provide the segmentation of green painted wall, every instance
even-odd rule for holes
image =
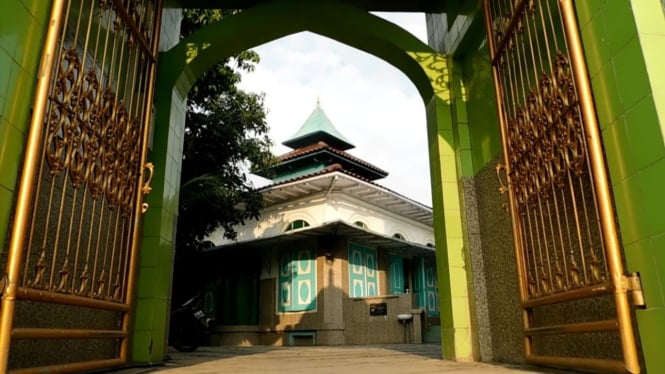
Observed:
[[[447,17],[448,30],[442,30],[441,15],[428,15],[428,25],[430,46],[443,53],[452,55],[455,62],[454,71],[453,98],[455,102],[455,110],[453,114],[454,127],[459,135],[459,142],[456,146],[458,162],[458,166],[462,168],[462,176],[469,177],[476,175],[489,162],[496,159],[501,153],[501,141],[497,115],[496,102],[488,48],[484,41],[486,32],[484,22],[484,17],[480,1],[468,0],[463,7],[464,16],[455,18]]]
[[[452,157],[448,156],[447,149],[441,149],[438,157],[444,163],[440,166],[431,161],[431,169],[444,168],[449,174],[440,194],[443,198],[457,196],[455,203],[444,204],[446,213],[445,220],[447,227],[449,221],[453,223],[453,236],[447,231],[435,233],[446,236],[447,246],[447,259],[439,256],[440,289],[445,289],[446,282],[450,282],[461,290],[467,290],[466,305],[461,305],[459,297],[452,303],[453,317],[457,314],[457,321],[447,321],[448,315],[445,310],[441,313],[444,336],[446,325],[465,324],[468,342],[471,347],[469,355],[476,359],[491,359],[491,347],[487,312],[488,308],[485,293],[485,279],[480,251],[480,228],[477,223],[479,213],[476,209],[474,177],[490,162],[495,161],[501,149],[497,120],[493,85],[486,47],[478,49],[485,36],[483,17],[479,2],[467,2],[464,6],[464,16],[454,19],[441,15],[427,15],[429,45],[438,51],[454,57],[449,60],[448,68],[451,124],[441,133],[453,148]],[[442,308],[449,296],[441,292]],[[433,181],[439,178],[433,171]]]
[[[30,109],[32,105],[38,66],[50,10],[50,1],[34,0],[5,0],[0,3],[0,14],[5,15],[0,22],[0,217],[0,251],[4,251],[10,225],[13,215],[13,205],[23,157],[30,117]]]
[[[640,272],[648,308],[636,312],[641,340],[648,372],[657,373],[665,371],[665,357],[662,353],[662,338],[665,331],[665,224],[663,217],[665,206],[662,189],[665,184],[665,147],[663,141],[665,125],[665,70],[662,66],[665,55],[665,17],[659,1],[629,0],[576,1],[577,12],[603,138],[628,270]]]
[[[162,86],[158,77],[154,100],[156,108],[170,108],[169,112],[157,110],[153,123],[152,136],[148,158],[156,166],[152,183],[153,190],[147,198],[149,209],[144,216],[144,221],[138,280],[136,312],[131,347],[131,360],[144,363],[163,361],[167,353],[168,313],[170,309],[173,256],[178,208],[178,199],[186,107],[185,106],[186,92],[182,93],[172,87]],[[165,10],[163,14],[160,41],[160,50],[165,50],[178,43],[181,17],[180,10]]]
[[[469,137],[473,167],[472,173],[464,176],[472,176],[477,174],[487,163],[501,155],[501,142],[494,91],[494,85],[491,70],[488,47],[485,43],[482,48],[466,55],[462,62],[463,68],[463,82],[465,90],[465,98],[468,116],[468,123],[473,124],[468,126]]]
[[[469,276],[465,254],[462,226],[462,215],[458,182],[461,176],[461,171],[457,166],[456,156],[454,148],[455,140],[452,119],[453,107],[449,90],[445,90],[436,95],[427,107],[428,134],[430,154],[430,168],[432,184],[432,196],[434,211],[435,238],[437,251],[436,257],[439,289],[443,357],[449,359],[456,358],[469,361],[473,357],[472,338],[469,299]],[[449,87],[452,72],[448,69],[453,63],[445,58],[445,84]]]

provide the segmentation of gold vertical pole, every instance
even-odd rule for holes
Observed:
[[[569,45],[572,63],[572,69],[579,96],[591,165],[602,230],[603,239],[605,243],[609,272],[615,289],[614,294],[620,336],[626,369],[629,373],[639,373],[640,369],[634,334],[631,319],[631,312],[626,288],[624,284],[624,272],[614,213],[602,147],[589,80],[575,13],[572,0],[560,0],[559,4],[563,19],[566,39]]]
[[[489,0],[484,0],[485,23],[490,56],[490,61],[492,61],[492,72],[497,103],[497,111],[499,122],[502,141],[502,149],[507,183],[511,217],[513,224],[513,235],[515,255],[518,268],[518,282],[521,305],[527,298],[527,287],[525,277],[525,267],[522,249],[523,245],[520,235],[520,223],[514,191],[511,187],[510,170],[510,163],[508,153],[508,133],[503,106],[502,94],[498,69],[496,65],[500,61],[495,54],[496,52],[492,30],[492,24]],[[530,328],[529,315],[527,310],[521,306],[522,316],[522,320],[525,331]],[[532,354],[531,337],[524,335],[525,353],[527,357]]]
[[[147,94],[144,100],[145,105],[144,112],[144,120],[141,147],[142,147],[140,161],[141,173],[138,179],[136,191],[134,213],[134,219],[132,231],[132,238],[126,299],[126,304],[130,305],[130,312],[123,315],[122,330],[126,335],[122,340],[120,350],[120,359],[125,363],[128,358],[129,340],[132,336],[129,332],[134,311],[136,289],[136,284],[139,259],[138,255],[140,238],[142,234],[141,229],[142,202],[144,197],[143,188],[147,155],[147,147],[149,138],[152,106],[156,74],[159,39],[162,11],[162,0],[157,0],[155,6],[155,14],[154,19],[151,50],[155,60],[152,60],[152,65],[150,68],[147,91]]]
[[[21,265],[23,261],[23,253],[26,233],[31,211],[33,190],[36,171],[40,161],[41,151],[41,141],[45,127],[44,121],[53,69],[64,9],[66,0],[53,0],[50,19],[43,51],[38,72],[34,108],[30,123],[30,128],[27,141],[14,218],[8,252],[7,275],[7,284],[2,295],[0,314],[0,373],[6,373],[7,371],[16,299],[19,286]]]

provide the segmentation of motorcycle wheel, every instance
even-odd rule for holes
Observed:
[[[171,343],[176,350],[180,352],[192,352],[196,350],[200,345],[200,340],[196,333],[189,327],[180,324],[175,332],[173,341]]]

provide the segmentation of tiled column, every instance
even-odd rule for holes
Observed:
[[[431,81],[435,82],[434,89],[435,94],[426,107],[432,188],[437,257],[437,268],[439,284],[443,353],[445,359],[466,360],[473,360],[472,339],[470,320],[468,284],[464,252],[460,198],[458,183],[458,168],[454,148],[455,141],[453,128],[452,107],[450,92],[450,79],[449,62],[443,55],[432,56],[436,63],[429,62],[427,66],[436,66],[436,70],[429,70]]]
[[[158,70],[153,133],[148,160],[155,165],[152,183],[153,190],[147,197],[149,208],[144,217],[144,221],[134,325],[132,340],[132,361],[143,363],[162,362],[167,353],[168,314],[170,309],[173,262],[177,217],[184,128],[186,109],[186,92],[182,93],[171,86],[165,87],[161,84],[165,81],[161,65]],[[164,10],[160,43],[160,50],[165,50],[176,44],[179,40],[180,9]]]
[[[665,183],[665,71],[663,67],[663,47],[665,43],[665,13],[659,1],[627,0],[607,0],[603,1],[576,1],[577,14],[603,140],[626,262],[626,270],[640,272],[646,303],[646,309],[636,311],[639,335],[648,373],[665,372],[665,356],[661,353],[665,327],[665,221],[663,217],[665,206],[662,190]]]
[[[3,16],[0,22],[0,251],[4,250],[10,224],[13,217],[13,203],[21,170],[30,117],[30,110],[32,105],[38,65],[51,7],[51,1],[29,0],[3,0],[0,4],[0,12]]]

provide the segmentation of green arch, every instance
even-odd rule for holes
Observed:
[[[259,5],[209,25],[193,33],[167,52],[160,55],[160,77],[171,77],[172,82],[157,82],[161,86],[176,86],[181,93],[187,93],[198,77],[219,61],[236,53],[298,32],[309,31],[327,37],[369,53],[389,63],[401,71],[413,82],[425,103],[430,101],[435,90],[436,78],[430,79],[445,65],[442,57],[428,46],[398,26],[353,6],[335,1],[318,1],[278,0]]]
[[[310,31],[372,54],[399,69],[413,82],[423,101],[426,112],[439,288],[443,354],[446,359],[472,360],[473,354],[467,267],[459,254],[463,252],[461,205],[458,182],[461,174],[455,154],[456,132],[453,128],[456,106],[450,90],[453,64],[447,56],[441,55],[400,27],[340,0],[275,0],[245,10],[238,14],[209,25],[183,39],[173,48],[159,55],[155,100],[154,133],[150,157],[156,166],[153,178],[153,192],[146,198],[151,207],[145,215],[136,319],[132,336],[132,359],[137,362],[153,362],[162,360],[167,351],[165,344],[166,318],[169,303],[175,227],[178,210],[178,194],[187,93],[198,78],[215,63],[240,51],[302,31]],[[405,129],[414,124],[404,123]]]

